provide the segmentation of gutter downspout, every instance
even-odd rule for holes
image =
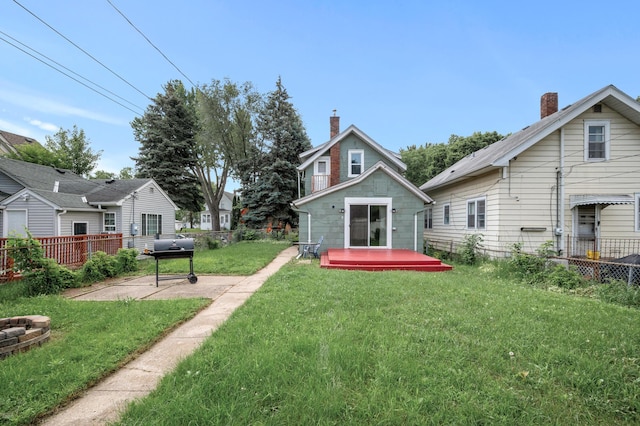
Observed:
[[[419,210],[414,213],[414,251],[418,252],[417,247],[417,217],[419,213],[426,211],[429,207],[426,207],[420,210]],[[434,202],[431,206],[431,208],[433,204],[436,204]]]
[[[61,226],[61,216],[67,213],[67,211],[66,209],[61,212],[57,214],[57,231],[56,235],[58,236],[62,235],[60,234]]]
[[[565,216],[565,204],[564,206],[565,192],[564,176],[565,170],[565,136],[564,127],[560,127],[560,165],[557,186],[558,184],[558,195],[557,200],[558,208],[557,227],[555,231],[557,238],[558,255],[562,255],[565,250],[565,240],[563,237],[563,232]]]
[[[297,179],[298,199],[301,198],[301,171],[299,170],[297,170]]]

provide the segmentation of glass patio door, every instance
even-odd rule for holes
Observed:
[[[349,207],[349,236],[348,247],[387,247],[388,243],[388,205],[384,204],[351,204]]]

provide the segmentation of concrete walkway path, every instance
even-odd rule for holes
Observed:
[[[297,255],[297,247],[290,247],[281,252],[270,264],[252,276],[244,277],[198,276],[197,284],[189,284],[186,278],[160,282],[156,288],[155,276],[142,277],[110,285],[97,285],[83,289],[73,289],[64,295],[79,300],[114,300],[131,298],[140,299],[161,299],[195,297],[206,297],[214,299],[213,303],[153,346],[147,351],[95,386],[57,413],[43,421],[43,425],[103,425],[117,420],[122,410],[134,399],[144,397],[156,387],[162,377],[173,369],[181,360],[189,355],[225,321],[233,311],[244,303],[266,280],[270,276]]]

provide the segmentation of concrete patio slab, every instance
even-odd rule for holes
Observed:
[[[114,300],[130,298],[145,299],[187,297],[205,297],[213,299],[212,303],[193,318],[174,330],[144,353],[98,384],[55,414],[44,420],[41,424],[58,426],[75,425],[104,425],[116,421],[129,402],[145,396],[155,388],[162,377],[173,369],[183,359],[193,353],[217,328],[263,284],[266,279],[297,255],[297,247],[290,247],[281,252],[271,263],[251,277],[198,276],[197,284],[189,284],[186,279],[171,281],[160,281],[159,286],[155,288],[155,276],[130,279],[108,285],[102,284],[93,286],[82,291],[74,288],[64,295],[77,300]]]

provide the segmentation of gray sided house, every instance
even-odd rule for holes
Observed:
[[[174,225],[176,206],[153,179],[109,180],[88,180],[69,171],[0,157],[0,227],[3,237],[25,234],[26,227],[33,236],[40,237],[109,233],[123,233],[124,247],[134,247],[142,251],[147,244],[152,249],[154,237],[169,238],[175,235]]]
[[[467,156],[421,186],[437,203],[427,211],[428,218],[424,236],[429,244],[444,250],[458,246],[468,234],[483,234],[485,251],[493,257],[505,256],[516,243],[526,252],[532,253],[550,240],[555,251],[564,256],[583,257],[602,250],[602,257],[617,258],[632,254],[622,247],[605,251],[604,244],[616,240],[639,240],[640,234],[640,103],[610,84],[559,111],[557,93],[547,93],[541,97],[541,119],[504,139]]]
[[[305,195],[293,202],[293,206],[299,213],[299,239],[301,243],[318,241],[320,237],[324,237],[321,252],[330,248],[379,248],[383,249],[402,248],[422,252],[425,204],[432,202],[430,198],[402,176],[407,167],[395,153],[385,149],[355,126],[351,125],[343,132],[339,133],[339,116],[331,118],[331,140],[300,155],[302,163],[298,168],[301,183]]]

